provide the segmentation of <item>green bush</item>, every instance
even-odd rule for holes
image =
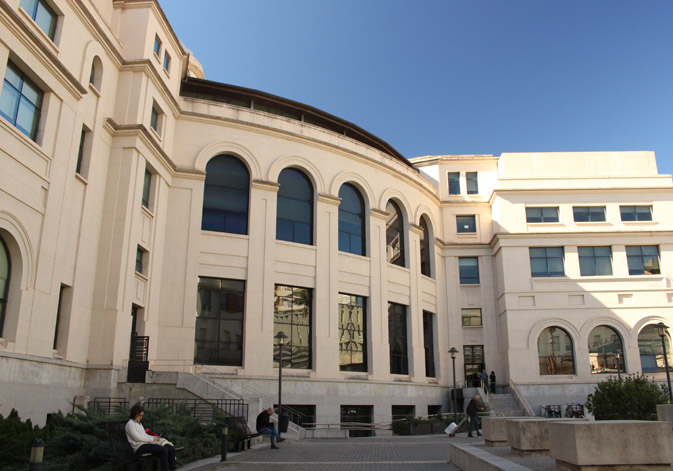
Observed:
[[[656,420],[656,404],[669,403],[667,387],[657,385],[654,381],[650,381],[645,375],[639,375],[630,375],[621,379],[610,377],[605,381],[598,384],[594,393],[588,396],[586,406],[587,410],[593,414],[597,420]]]
[[[44,431],[37,426],[33,426],[29,418],[26,422],[22,422],[16,410],[12,409],[7,419],[0,415],[0,469],[4,470],[13,465],[20,465],[23,469],[27,469],[27,465],[32,443],[36,439],[44,439],[46,435]]]

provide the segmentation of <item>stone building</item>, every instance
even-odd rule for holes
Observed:
[[[653,324],[672,323],[673,288],[666,269],[673,266],[673,186],[670,175],[658,175],[653,152],[623,152],[429,156],[407,159],[384,141],[352,123],[312,107],[260,91],[206,80],[200,63],[181,45],[156,0],[0,0],[0,414],[12,408],[42,424],[48,413],[99,397],[239,397],[258,409],[275,401],[280,350],[276,334],[283,332],[283,401],[320,424],[350,420],[387,421],[395,414],[448,412],[453,373],[449,349],[457,347],[456,374],[459,389],[474,387],[474,374],[484,367],[531,406],[581,399],[609,374],[645,371],[659,381],[665,380],[661,342]]]

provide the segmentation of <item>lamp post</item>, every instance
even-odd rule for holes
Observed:
[[[452,360],[453,366],[453,401],[454,419],[455,424],[458,422],[457,417],[457,409],[456,386],[456,379],[455,362],[458,351],[455,347],[451,347],[449,351]]]
[[[617,368],[618,380],[621,381],[621,357],[622,351],[621,349],[617,349],[616,351],[615,349],[615,354],[617,361]]]
[[[673,405],[673,391],[671,391],[671,384],[667,354],[665,341],[666,331],[669,327],[662,322],[659,322],[656,326],[657,330],[662,342],[663,353],[666,372],[669,400]]]
[[[279,368],[278,391],[278,412],[279,430],[280,428],[280,422],[282,410],[282,373],[283,351],[283,346],[285,341],[288,337],[283,331],[279,331],[275,338],[277,339],[279,347]],[[280,435],[280,429],[279,432]]]

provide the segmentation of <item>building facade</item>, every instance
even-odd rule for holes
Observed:
[[[0,414],[15,408],[40,424],[54,410],[69,410],[73,401],[101,396],[138,398],[163,385],[193,396],[203,394],[188,384],[208,384],[208,394],[243,398],[259,408],[274,401],[281,349],[278,333],[283,333],[283,399],[320,423],[354,420],[384,421],[397,414],[447,412],[454,373],[448,349],[458,348],[455,373],[459,388],[475,387],[474,374],[484,368],[497,374],[499,384],[512,385],[532,407],[561,398],[582,397],[608,374],[646,372],[661,382],[665,378],[661,340],[652,325],[672,322],[673,289],[666,268],[673,266],[673,186],[670,175],[659,175],[652,152],[627,152],[429,156],[408,160],[385,142],[353,124],[312,107],[255,90],[206,80],[199,62],[181,45],[156,0],[0,0],[0,357]]]

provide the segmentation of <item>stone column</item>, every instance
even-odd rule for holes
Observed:
[[[370,215],[371,267],[371,274],[370,321],[369,325],[370,335],[370,356],[369,371],[374,380],[386,380],[390,378],[390,360],[388,330],[387,272],[388,266],[386,255],[386,222],[389,216],[386,212],[372,208]]]

